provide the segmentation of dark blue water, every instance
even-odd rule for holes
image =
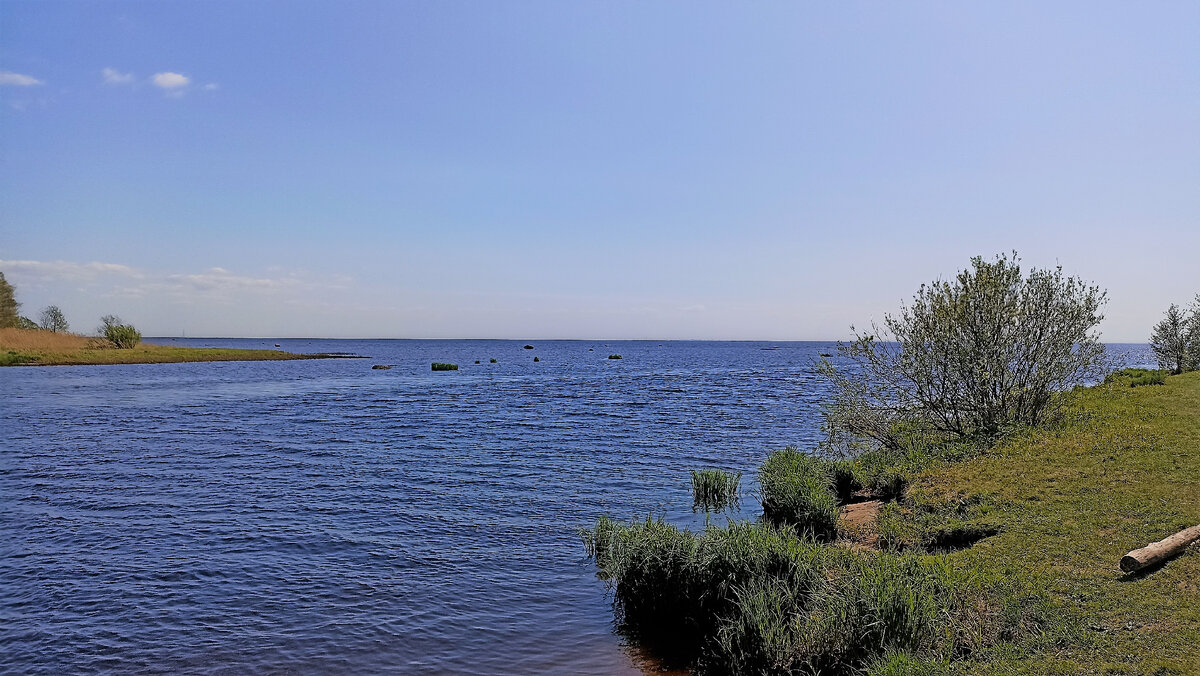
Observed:
[[[709,465],[751,473],[769,450],[789,444],[809,446],[817,441],[823,388],[812,362],[829,343],[773,343],[539,341],[531,351],[512,341],[269,341],[296,352],[356,352],[372,359],[0,369],[0,671],[7,673],[639,673],[639,662],[612,631],[611,609],[575,534],[601,514],[628,517],[653,512],[693,526],[704,521],[690,512],[688,470]],[[179,340],[175,344],[262,347],[259,340]],[[1114,346],[1131,366],[1148,362],[1145,346]],[[433,360],[459,363],[458,372],[430,372]]]

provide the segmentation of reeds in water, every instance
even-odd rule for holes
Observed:
[[[457,371],[460,367],[456,364],[451,363],[447,363],[434,362],[432,365],[432,371]]]
[[[693,500],[693,511],[700,511],[709,512],[720,511],[736,505],[740,496],[739,490],[742,474],[729,472],[718,469],[703,469],[691,471],[691,480]]]

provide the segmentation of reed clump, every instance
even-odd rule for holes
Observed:
[[[777,523],[796,527],[823,541],[836,539],[838,514],[837,503],[829,462],[800,451],[794,445],[771,453],[760,468],[759,479],[764,517]]]
[[[614,360],[619,360],[623,357],[619,354],[610,354],[607,359]]]
[[[820,544],[789,527],[763,522],[742,522],[691,533],[653,517],[625,524],[602,517],[594,528],[581,532],[587,553],[610,588],[620,629],[674,664],[692,667],[701,673],[860,673],[865,666],[894,653],[945,660],[974,652],[1001,637],[1036,627],[1045,620],[1037,597],[1022,597],[996,579],[949,565],[945,558],[912,554],[862,553]]]
[[[739,491],[742,474],[730,472],[719,469],[704,469],[691,471],[691,481],[693,500],[693,511],[701,510],[705,512],[714,511],[720,511],[737,504],[740,495]]]
[[[459,370],[459,366],[456,364],[450,363],[432,362],[432,371],[455,371]]]

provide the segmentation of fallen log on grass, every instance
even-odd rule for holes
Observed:
[[[1125,555],[1120,562],[1120,569],[1128,574],[1162,562],[1181,552],[1189,545],[1200,540],[1200,524],[1183,530],[1162,540],[1132,551]]]

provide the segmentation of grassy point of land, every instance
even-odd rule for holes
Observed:
[[[1087,389],[1067,411],[1063,425],[1022,433],[977,458],[929,470],[917,477],[910,488],[906,511],[918,504],[955,503],[972,494],[999,506],[1003,532],[955,555],[967,563],[1028,578],[1047,593],[1073,626],[1073,640],[1066,641],[1053,653],[998,655],[980,664],[979,673],[1092,674],[1200,674],[1200,552],[1197,546],[1154,571],[1126,576],[1118,568],[1119,559],[1128,551],[1200,523],[1200,372],[1166,378],[1163,386],[1131,388],[1123,382]]]
[[[0,366],[96,365],[228,361],[266,361],[328,358],[344,355],[300,354],[271,350],[167,346],[142,343],[130,349],[117,349],[104,339],[44,331],[8,328],[0,330]]]

